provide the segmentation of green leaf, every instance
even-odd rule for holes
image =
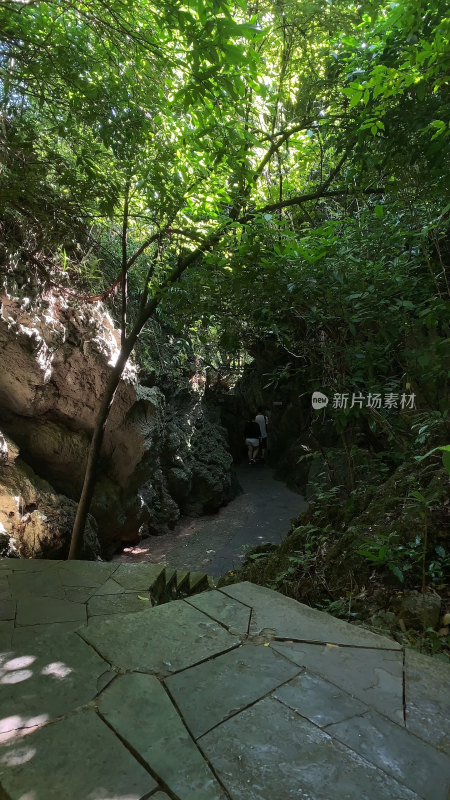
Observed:
[[[427,501],[423,494],[416,490],[413,491],[409,494],[422,502],[422,503],[426,504]]]
[[[375,215],[376,215],[378,219],[382,219],[384,215],[384,209],[382,205],[376,205],[374,211],[375,209]]]
[[[450,476],[450,452],[449,452],[444,448],[442,448],[443,452],[442,455],[442,459],[443,465],[446,470],[449,474]]]
[[[362,97],[363,93],[360,91],[355,91],[352,96],[351,99],[349,107],[350,109],[355,107],[360,101]]]
[[[399,581],[402,582],[404,581],[404,575],[402,571],[398,566],[394,565],[390,565],[389,568],[393,575],[398,578]]]

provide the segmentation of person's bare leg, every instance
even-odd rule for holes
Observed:
[[[253,446],[250,444],[247,445],[248,449],[248,459],[249,463],[251,462],[253,455],[252,457],[253,451]]]

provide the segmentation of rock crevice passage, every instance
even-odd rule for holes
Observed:
[[[295,800],[306,795],[313,800],[446,800],[450,785],[450,706],[447,699],[448,668],[442,663],[402,648],[392,641],[305,606],[272,591],[246,582],[129,613],[128,598],[151,592],[165,570],[154,565],[122,565],[4,559],[0,561],[1,618],[0,629],[0,797],[15,800],[31,795],[34,800],[145,800]],[[88,615],[89,600],[100,597],[123,598],[125,611]],[[56,621],[54,610],[59,603],[63,609]],[[40,619],[29,610],[38,603]]]

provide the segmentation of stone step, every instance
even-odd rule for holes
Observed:
[[[189,572],[189,593],[192,594],[198,593],[210,589],[209,576],[204,573],[200,572]]]
[[[164,593],[167,598],[166,602],[172,599],[176,599],[177,594],[177,590],[176,569],[167,567],[165,569],[165,591]]]
[[[176,578],[177,596],[183,595],[184,596],[189,595],[190,591],[190,572],[186,570],[176,570]]]
[[[202,572],[194,572],[166,567],[164,571],[165,583],[164,588],[162,588],[156,598],[156,605],[160,605],[174,600],[183,598],[210,589],[214,588],[214,582],[212,577]]]

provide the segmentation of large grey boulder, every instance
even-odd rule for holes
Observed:
[[[50,484],[37,476],[30,467],[19,459],[17,445],[0,432],[0,555],[12,557],[19,556],[30,558],[64,558],[68,552],[72,528],[76,510],[76,503],[65,496],[57,494]],[[100,556],[100,547],[97,535],[97,525],[93,517],[89,515],[85,531],[83,557],[89,559],[95,559]]]
[[[101,303],[78,308],[69,306],[67,296],[50,292],[40,301],[0,294],[0,345],[3,368],[0,373],[0,421],[2,429],[16,444],[20,463],[16,464],[17,481],[27,487],[21,492],[33,495],[27,481],[35,485],[38,476],[48,482],[44,496],[65,497],[63,517],[68,520],[81,491],[90,439],[103,393],[119,352],[120,335]],[[165,532],[174,525],[182,512],[199,513],[215,511],[232,496],[231,459],[227,449],[225,432],[204,408],[202,393],[190,386],[186,377],[186,389],[165,394],[160,388],[139,385],[135,363],[130,359],[116,392],[105,430],[98,479],[91,507],[104,554],[109,556],[123,541],[136,541],[140,534]],[[40,529],[39,540],[43,542],[44,536]]]

